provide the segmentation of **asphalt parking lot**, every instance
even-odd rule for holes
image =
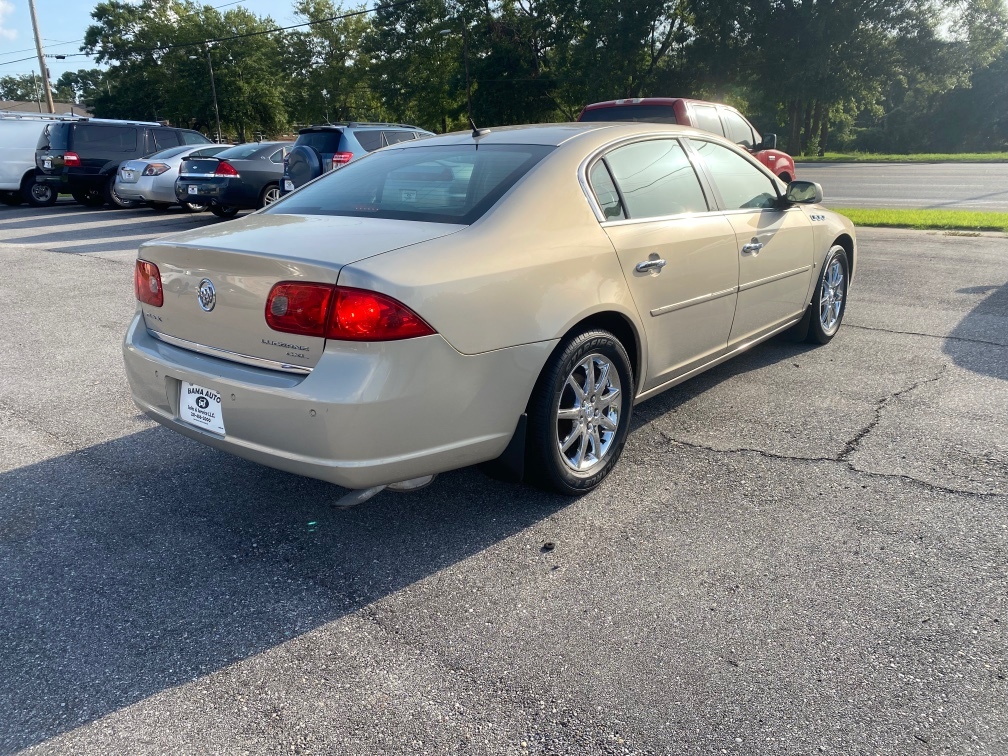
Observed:
[[[624,458],[600,489],[576,501],[490,480],[472,468],[443,475],[419,493],[381,495],[354,510],[332,509],[341,489],[254,465],[174,435],[140,416],[130,400],[120,354],[121,339],[133,311],[132,260],[141,239],[217,220],[208,214],[96,211],[64,204],[43,210],[0,207],[0,673],[0,753],[468,753],[474,754],[863,753],[1006,753],[1008,742],[1008,239],[863,229],[860,233],[859,267],[842,330],[826,348],[773,341],[637,407]]]

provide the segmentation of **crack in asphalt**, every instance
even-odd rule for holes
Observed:
[[[911,385],[883,397],[876,402],[872,420],[855,434],[845,445],[843,450],[835,457],[821,456],[814,457],[784,454],[755,448],[741,447],[723,449],[675,438],[660,428],[654,429],[669,444],[717,454],[753,454],[769,459],[788,461],[814,463],[832,463],[844,465],[852,472],[882,479],[895,479],[916,484],[930,491],[977,498],[1004,497],[1005,494],[994,492],[977,492],[944,486],[901,473],[885,473],[859,467],[852,462],[850,458],[859,448],[864,439],[876,428],[880,421],[885,407],[892,401],[928,384],[941,380],[947,372],[948,364],[943,364],[936,375],[916,381]]]
[[[918,336],[936,339],[944,341],[947,340],[1003,348],[1008,348],[1008,344],[984,340],[948,335],[941,335],[919,332],[896,330],[844,323],[845,327],[860,330],[879,332],[897,335],[909,335]]]

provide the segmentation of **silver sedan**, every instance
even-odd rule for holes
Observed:
[[[175,193],[175,184],[183,158],[194,156],[210,157],[226,149],[231,145],[188,145],[165,149],[146,158],[122,162],[117,173],[114,188],[116,194],[125,199],[140,201],[155,209],[162,210],[178,202]],[[192,203],[183,203],[186,209],[197,212],[205,210],[205,206]]]
[[[821,206],[822,188],[807,181],[785,185],[747,153],[720,137],[680,126],[584,123],[502,128],[445,135],[388,147],[315,180],[277,203],[238,221],[145,243],[135,267],[137,310],[124,342],[125,365],[135,401],[146,414],[179,433],[260,463],[372,493],[386,484],[414,487],[440,471],[491,461],[499,470],[566,494],[582,494],[599,484],[616,464],[627,438],[633,406],[783,331],[816,344],[827,344],[840,329],[858,252],[851,221]]]

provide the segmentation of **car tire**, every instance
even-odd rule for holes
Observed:
[[[0,193],[0,203],[10,206],[19,206],[24,201],[23,197],[19,191],[4,191]]]
[[[212,205],[210,208],[211,212],[218,217],[223,218],[233,218],[238,212],[240,208],[233,206]]]
[[[46,207],[54,205],[58,199],[59,192],[50,185],[40,183],[36,181],[34,175],[30,174],[23,179],[21,186],[21,193],[23,198],[30,206],[37,207]]]
[[[540,376],[529,403],[529,424],[526,463],[530,483],[568,495],[582,495],[592,490],[606,477],[620,457],[629,430],[634,394],[633,372],[627,352],[621,343],[611,332],[592,329],[567,338],[555,351]]]
[[[138,200],[131,200],[120,197],[115,191],[114,185],[116,176],[112,176],[105,185],[105,199],[111,208],[125,209],[137,207],[141,202]]]
[[[279,184],[270,184],[265,187],[260,195],[259,204],[260,209],[265,207],[280,199],[281,195]]]
[[[846,250],[840,245],[834,245],[826,256],[813,299],[810,305],[811,315],[809,322],[807,340],[812,343],[826,344],[835,336],[841,325],[845,311],[847,290],[849,279],[849,264]]]

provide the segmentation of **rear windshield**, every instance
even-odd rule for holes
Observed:
[[[73,141],[73,150],[80,152],[133,152],[137,150],[137,127],[131,126],[87,124],[72,124],[74,136]]]
[[[266,213],[367,217],[461,224],[471,224],[489,210],[513,185],[554,148],[540,145],[450,145],[392,149],[377,152],[332,172],[266,209]]]
[[[68,142],[69,128],[70,124],[66,123],[51,123],[45,126],[35,149],[42,150],[64,151],[68,149]]]
[[[339,144],[342,132],[334,130],[333,131],[300,133],[296,140],[296,145],[306,145],[311,147],[320,153],[331,154],[339,151]]]
[[[582,122],[596,122],[633,121],[672,124],[677,124],[673,105],[632,104],[626,105],[602,107],[594,109],[585,110],[578,119]]]
[[[191,145],[183,145],[185,146],[174,147],[157,152],[147,158],[148,160],[159,159],[167,159],[178,155],[191,149]]]
[[[256,153],[260,151],[269,151],[276,148],[277,145],[268,143],[248,143],[228,148],[216,154],[218,158],[225,159],[246,159],[251,157]]]

